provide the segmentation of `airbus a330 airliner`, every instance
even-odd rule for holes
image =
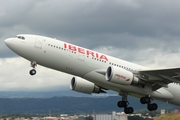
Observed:
[[[71,80],[70,88],[75,91],[89,94],[94,93],[105,93],[105,90],[112,90],[118,92],[122,96],[122,100],[117,103],[118,107],[124,108],[124,112],[128,114],[133,113],[134,110],[133,107],[129,107],[129,103],[127,97],[129,95],[140,98],[140,102],[143,104],[147,104],[147,108],[150,112],[158,109],[158,105],[155,103],[151,103],[154,99],[170,103],[177,105],[180,105],[180,84],[180,68],[158,69],[151,69],[135,64],[116,58],[78,46],[65,42],[54,39],[47,37],[35,35],[22,34],[12,38],[6,39],[5,44],[13,51],[24,58],[30,61],[30,63],[33,69],[29,71],[30,75],[36,75],[36,69],[37,64],[56,70],[64,72],[75,76]]]

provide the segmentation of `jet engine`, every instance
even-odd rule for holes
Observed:
[[[73,77],[71,80],[71,85],[70,86],[71,90],[75,90],[74,91],[88,94],[95,93],[105,93],[105,91],[103,91],[100,87],[95,85],[95,84],[84,79],[79,77]]]
[[[136,85],[140,84],[141,80],[140,82],[139,78],[135,77],[132,72],[125,70],[125,69],[113,66],[112,66],[108,67],[108,68],[105,75],[105,79],[108,81],[119,84],[126,85],[134,84]]]

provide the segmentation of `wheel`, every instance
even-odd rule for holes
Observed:
[[[149,104],[151,101],[150,97],[142,97],[140,100],[140,102],[143,104],[147,104],[145,103]]]
[[[141,104],[145,104],[144,99],[144,97],[141,97],[140,100]]]
[[[128,108],[124,108],[124,112],[125,114],[129,114]]]
[[[30,70],[29,74],[30,72],[30,75],[35,75],[36,74],[36,70],[35,69],[31,69],[33,70]]]
[[[151,103],[153,110],[157,110],[158,109],[158,105],[155,103],[153,103],[152,105]]]
[[[151,101],[150,97],[144,97],[145,104],[146,103],[150,103]]]
[[[158,109],[158,105],[155,103],[151,104],[148,104],[147,108],[149,111],[153,111]]]
[[[134,110],[132,107],[128,107],[129,114],[131,114],[135,111]]]
[[[149,111],[153,111],[152,106],[153,105],[149,104],[148,103],[147,108]]]
[[[117,104],[118,107],[122,108],[123,107],[127,107],[127,102],[125,101],[119,101]]]
[[[126,107],[128,108],[124,108],[124,112],[127,114],[132,114],[134,111],[135,110],[131,107]]]
[[[123,101],[119,101],[117,104],[118,107],[121,108],[123,107],[121,103]]]

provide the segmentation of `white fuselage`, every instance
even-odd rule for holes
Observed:
[[[33,35],[22,35],[25,39],[14,38],[10,38],[4,41],[9,48],[19,55],[26,59],[30,61],[35,61],[39,64],[46,67],[60,71],[77,76],[81,77],[102,87],[108,89],[116,91],[119,93],[126,92],[130,95],[134,96],[139,97],[146,95],[151,95],[151,97],[159,100],[168,102],[173,104],[180,105],[180,93],[177,92],[180,91],[180,84],[169,83],[167,89],[163,87],[153,92],[147,85],[143,88],[137,86],[116,84],[105,80],[105,76],[103,74],[99,74],[96,72],[102,72],[106,71],[109,66],[115,66],[120,67],[129,71],[135,72],[139,70],[144,70],[149,68],[138,65],[119,59],[100,53],[71,44],[54,39],[46,37]]]

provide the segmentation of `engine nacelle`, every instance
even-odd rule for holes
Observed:
[[[71,80],[71,85],[70,86],[71,90],[73,90],[79,92],[88,94],[95,93],[100,93],[105,91],[101,90],[101,88],[95,85],[95,84],[84,79],[79,77],[73,77]]]
[[[139,84],[140,80],[136,77],[134,77],[133,73],[122,68],[117,67],[113,66],[112,66],[108,67],[108,68],[105,75],[106,80],[114,83],[125,85],[135,84]]]

